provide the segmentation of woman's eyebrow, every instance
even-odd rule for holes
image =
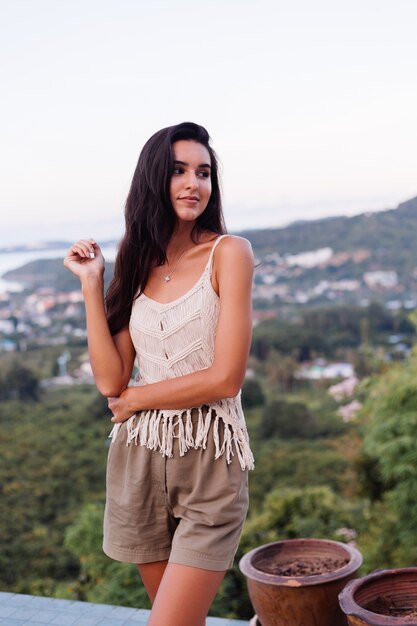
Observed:
[[[182,161],[178,160],[174,160],[174,164],[177,165],[189,166],[189,163]],[[211,169],[211,165],[209,164],[203,163],[198,165],[199,168],[207,168]]]

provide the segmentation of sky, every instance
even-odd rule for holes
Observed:
[[[204,2],[179,0],[0,0],[0,145],[0,245],[41,239],[122,236],[123,207],[139,153],[146,140],[160,128],[184,121],[195,121],[207,127],[221,162],[226,222],[230,230],[286,225],[292,221],[386,209],[417,195],[417,36],[417,0],[211,0]]]

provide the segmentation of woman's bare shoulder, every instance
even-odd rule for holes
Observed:
[[[225,285],[227,290],[230,290],[230,280],[236,288],[238,284],[249,285],[252,281],[254,265],[254,257],[251,245],[249,241],[242,237],[234,235],[229,235],[221,240],[218,244],[215,251],[213,265],[213,286],[216,292],[220,294],[220,284]]]
[[[231,259],[238,258],[242,259],[244,258],[253,260],[254,256],[251,244],[246,238],[235,235],[228,235],[221,240],[218,245],[216,251],[219,259]]]

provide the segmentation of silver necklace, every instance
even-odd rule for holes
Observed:
[[[178,264],[180,260],[187,250],[188,249],[185,249],[178,258],[173,269],[169,273],[164,275],[164,281],[167,283],[171,281],[171,277],[177,268]]]

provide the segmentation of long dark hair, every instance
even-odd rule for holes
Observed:
[[[216,155],[209,143],[210,137],[205,127],[189,122],[183,123],[162,129],[153,135],[143,147],[138,160],[125,206],[125,233],[119,245],[115,266],[114,275],[106,294],[107,319],[112,336],[128,325],[133,301],[145,288],[151,268],[163,264],[166,260],[166,249],[178,221],[170,200],[170,184],[173,168],[173,157],[172,144],[179,140],[193,140],[205,146],[210,154],[212,191],[207,207],[197,219],[192,231],[193,241],[197,242],[198,233],[204,230],[219,234],[226,232],[222,210],[221,195],[218,174],[218,164]]]

